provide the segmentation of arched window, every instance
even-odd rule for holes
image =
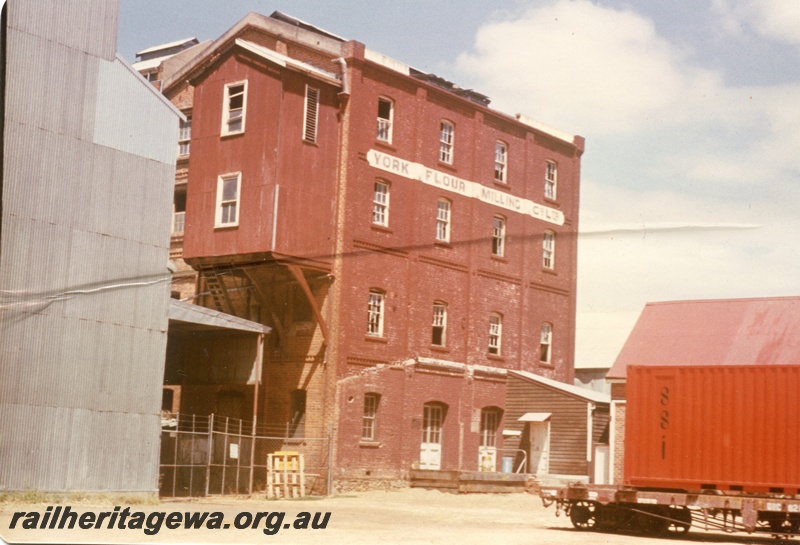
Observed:
[[[495,148],[495,155],[494,178],[496,182],[507,183],[507,159],[508,147],[504,142],[497,140]]]
[[[446,120],[442,120],[440,123],[440,137],[439,160],[444,163],[451,164],[453,163],[454,140],[454,124]]]
[[[379,97],[378,101],[377,124],[377,140],[388,143],[392,143],[393,114],[394,110],[394,104],[391,99],[384,97]]]
[[[441,301],[435,301],[433,305],[432,336],[431,344],[437,346],[445,346],[446,340],[447,316],[447,304]]]
[[[552,324],[546,322],[541,324],[540,347],[540,359],[541,363],[549,364],[551,363],[552,355],[553,328]]]
[[[376,393],[364,393],[364,402],[362,422],[362,434],[361,439],[364,441],[374,441],[375,439],[377,412],[380,399],[380,395]]]
[[[504,256],[506,225],[506,218],[500,215],[496,215],[493,219],[492,228],[492,254],[500,257]]]
[[[389,209],[390,187],[389,183],[381,180],[377,180],[374,182],[373,205],[373,213],[372,220],[373,224],[387,227],[389,219]]]
[[[545,231],[543,238],[543,266],[545,269],[554,270],[555,266],[555,233],[552,231]]]
[[[500,355],[502,343],[502,316],[498,313],[491,313],[489,320],[489,337],[488,352],[492,355]]]
[[[368,306],[368,320],[367,335],[377,337],[383,337],[384,319],[384,306],[385,292],[378,289],[371,289],[369,293]]]

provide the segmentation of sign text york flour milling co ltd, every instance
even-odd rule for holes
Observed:
[[[546,222],[560,226],[564,224],[564,214],[559,210],[544,206],[529,200],[513,196],[507,193],[428,168],[421,164],[408,161],[371,149],[368,153],[367,157],[369,165],[378,169],[395,174],[468,197],[512,211],[528,215]]]

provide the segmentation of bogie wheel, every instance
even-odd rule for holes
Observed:
[[[686,507],[680,506],[682,507],[671,507],[669,511],[669,517],[671,520],[669,523],[668,530],[672,533],[680,535],[687,533],[691,527],[692,521],[691,511]]]
[[[575,528],[581,530],[593,530],[597,524],[597,506],[596,502],[580,501],[572,504],[570,511],[570,520]]]

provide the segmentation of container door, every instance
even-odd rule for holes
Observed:
[[[438,405],[425,405],[424,410],[421,448],[420,457],[420,469],[437,470],[441,469],[442,433],[443,409]]]
[[[546,475],[549,470],[549,422],[530,422],[530,433],[531,441],[529,470],[538,476]]]

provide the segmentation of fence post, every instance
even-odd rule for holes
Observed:
[[[213,430],[214,414],[212,413],[209,418],[209,435],[208,446],[207,467],[205,483],[205,496],[207,497],[209,494],[210,477],[212,461],[213,447]]]
[[[327,488],[327,494],[325,495],[331,496],[332,474],[332,449],[333,451],[332,443],[333,439],[332,434],[332,422],[329,426],[328,447],[328,455]]]
[[[249,495],[252,495],[253,491],[253,487],[255,464],[255,454],[256,432],[256,420],[257,416],[254,416],[251,432],[251,448],[250,463],[249,486]]]

